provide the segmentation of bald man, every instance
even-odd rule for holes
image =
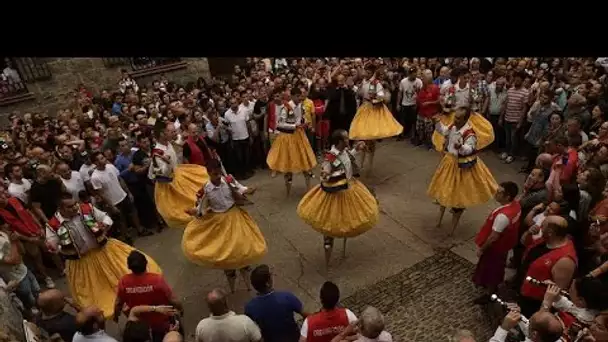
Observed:
[[[576,269],[577,257],[573,242],[568,238],[568,223],[566,219],[560,216],[550,215],[542,223],[543,238],[536,240],[532,239],[533,231],[525,232],[523,238],[526,248],[517,277],[521,285],[519,305],[523,314],[528,317],[540,309],[545,292],[545,287],[535,285],[525,280],[529,276],[540,281],[550,280],[557,284],[560,288],[565,289],[569,288]]]
[[[560,338],[563,334],[563,328],[561,323],[556,316],[547,311],[539,311],[530,317],[528,337],[532,342],[548,342],[561,341]]]
[[[450,69],[446,66],[442,66],[440,69],[439,74],[439,76],[432,82],[436,85],[440,87],[442,86],[444,82],[450,79],[449,70]]]
[[[197,326],[195,335],[196,337],[196,342],[222,342],[226,341],[241,342],[254,342],[261,341],[262,337],[259,327],[246,315],[238,315],[229,309],[226,299],[226,291],[217,288],[208,293],[206,300],[211,313],[210,317],[201,320]]]
[[[521,321],[522,314],[517,310],[511,310],[505,317],[502,322],[501,326],[498,327],[494,335],[489,342],[503,342],[505,341],[510,330],[519,325],[519,326],[526,336],[525,342],[558,342],[563,333],[563,329],[559,320],[552,314],[546,311],[540,311],[531,316],[529,320],[529,326]]]
[[[217,159],[214,153],[209,148],[205,140],[205,136],[201,134],[201,127],[195,123],[190,123],[187,127],[187,135],[188,135],[183,148],[183,153],[184,163],[189,163],[204,166],[208,160],[212,158]]]
[[[183,342],[183,337],[179,332],[175,331],[170,331],[164,336],[163,341],[164,342]]]
[[[547,153],[541,153],[536,159],[536,166],[541,168],[550,170],[553,163],[553,158],[551,154]]]
[[[62,341],[71,342],[77,330],[76,325],[76,320],[75,316],[65,311],[64,308],[66,303],[66,299],[64,295],[60,290],[55,289],[51,289],[43,292],[39,295],[37,303],[41,313],[37,318],[35,323],[41,328],[48,332],[49,336],[57,334],[64,340]]]
[[[105,321],[103,311],[99,308],[95,306],[90,306],[85,308],[76,315],[76,326],[78,330],[73,337],[72,342],[118,342],[117,340],[110,336],[104,331],[105,327]]]

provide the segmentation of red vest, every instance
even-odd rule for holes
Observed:
[[[190,149],[191,154],[190,152],[189,160],[190,164],[194,164],[204,166],[206,162],[203,151],[202,152],[196,142],[193,138],[189,136],[186,141]],[[202,137],[198,137],[204,142],[202,143],[206,145]]]
[[[475,242],[480,248],[483,245],[491,234],[493,225],[496,217],[500,214],[504,214],[509,220],[509,224],[500,235],[497,241],[496,241],[488,248],[496,253],[506,254],[517,244],[519,227],[521,214],[521,207],[519,201],[514,201],[506,205],[495,209],[487,218],[484,224],[476,237]]]
[[[320,117],[324,114],[325,108],[325,104],[323,100],[317,99],[318,100],[313,100],[315,115],[320,116]]]
[[[20,201],[14,197],[8,198],[8,203],[17,213],[16,217],[12,212],[3,208],[0,211],[0,215],[11,228],[18,233],[29,237],[40,236],[42,232],[40,228],[26,208],[24,208]]]
[[[553,279],[551,272],[554,265],[561,259],[565,257],[571,258],[577,264],[577,258],[575,248],[571,240],[568,240],[564,246],[551,250],[531,263],[529,267],[526,275],[541,281]],[[521,294],[526,297],[539,300],[543,300],[546,288],[542,286],[537,286],[527,281],[524,281],[520,290]],[[528,247],[523,258],[527,257],[528,252],[534,247],[545,243],[545,239],[541,238]]]
[[[308,331],[307,332],[307,342],[329,342],[349,325],[346,309],[342,308],[336,308],[330,311],[322,311],[308,317],[307,318]]]
[[[274,131],[276,128],[276,105],[273,100],[270,105],[267,107],[268,121],[268,129]]]
[[[564,328],[563,330],[562,339],[565,341],[570,342],[571,340],[569,336],[568,331],[573,324],[578,321],[577,320],[574,316],[567,312],[562,311],[558,311],[557,315],[563,324]]]

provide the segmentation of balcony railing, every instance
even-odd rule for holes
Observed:
[[[11,58],[12,62],[16,67],[23,81],[26,82],[42,81],[49,80],[52,76],[51,72],[48,67],[47,63],[41,58],[21,57],[16,58]]]
[[[112,57],[108,58],[102,58],[104,65],[109,68],[114,67],[121,66],[125,66],[130,64],[130,58],[121,58]]]
[[[0,81],[0,106],[26,101],[34,98],[34,94],[30,93],[25,83],[21,81],[15,81],[9,78],[3,77]]]
[[[103,58],[104,65],[107,67],[125,67],[129,72],[130,76],[134,78],[152,75],[166,72],[186,68],[187,66],[187,62],[181,60],[181,58],[142,57],[122,58],[113,57],[111,58]]]

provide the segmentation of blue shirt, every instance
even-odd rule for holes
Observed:
[[[122,155],[124,154],[120,154],[116,157],[114,165],[119,171],[122,178],[128,183],[134,183],[138,180],[136,176],[133,172],[129,171],[129,165],[131,164],[132,160],[133,153],[131,153],[127,156]]]
[[[444,78],[438,77],[432,82],[436,85],[440,86],[449,78]]]
[[[112,113],[115,114],[120,114],[122,110],[122,105],[120,103],[114,102],[112,106]]]
[[[296,296],[289,292],[278,291],[274,291],[264,295],[259,295],[248,302],[245,307],[245,314],[251,318],[259,327],[264,341],[269,342],[297,341],[299,337],[299,330],[294,318],[294,312],[301,313],[303,308],[301,301]]]

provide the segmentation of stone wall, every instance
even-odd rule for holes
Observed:
[[[73,105],[73,99],[69,94],[81,83],[96,93],[105,88],[113,90],[117,89],[117,83],[120,77],[120,67],[107,68],[101,58],[50,58],[47,63],[53,77],[47,81],[28,82],[27,86],[30,92],[34,94],[36,99],[0,107],[0,120],[5,121],[8,114],[16,111],[22,114],[28,112],[46,112],[50,115],[54,115],[58,109]],[[209,64],[207,58],[182,58],[188,63],[187,68],[164,73],[168,79],[180,84],[185,84],[190,81],[194,81],[199,77],[210,78]],[[160,74],[142,77],[137,79],[138,83],[149,85],[156,78],[160,77]]]

